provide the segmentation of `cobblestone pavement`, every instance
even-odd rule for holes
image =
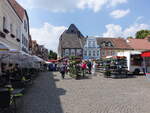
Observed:
[[[57,73],[44,73],[39,76],[35,81],[34,85],[30,88],[28,90],[23,98],[24,101],[22,106],[19,107],[18,112],[21,113],[150,113],[150,81],[147,80],[144,76],[140,76],[135,78],[121,79],[117,79],[105,78],[102,76],[96,75],[98,76],[90,76],[89,79],[76,80],[69,77],[66,77],[66,79],[62,80],[59,73],[55,72]]]

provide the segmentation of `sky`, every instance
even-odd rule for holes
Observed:
[[[136,32],[142,29],[150,29],[150,15],[148,11],[150,10],[149,3],[150,5],[150,0],[17,0],[27,11],[30,21],[30,32],[33,40],[37,40],[39,44],[43,45],[50,50],[57,52],[58,45],[59,41],[59,37],[64,31],[64,30],[68,28],[70,24],[75,24],[84,36],[108,37],[121,37],[126,38],[130,36],[134,37]]]

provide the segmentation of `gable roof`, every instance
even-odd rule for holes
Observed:
[[[82,48],[82,43],[81,45],[82,41],[78,36],[77,34],[67,34],[65,31],[61,36],[59,42],[60,40],[61,48]]]
[[[71,24],[66,32],[66,33],[70,34],[69,33],[73,34],[77,34],[79,38],[80,37],[85,37],[83,35],[74,24]]]
[[[128,46],[129,44],[130,46],[130,47],[136,50],[150,50],[150,41],[149,43],[148,39],[127,39]]]
[[[62,49],[65,48],[71,48],[74,49],[72,48],[78,49],[83,48],[85,42],[85,38],[84,37],[78,29],[74,24],[71,24],[68,29],[63,32],[59,39],[59,43],[58,50],[60,53]]]
[[[25,14],[25,9],[15,0],[8,0],[8,1],[17,14],[22,21]]]
[[[128,44],[125,39],[121,38],[108,38],[100,37],[98,38],[97,39],[97,44],[102,48],[108,48],[121,49],[132,49]],[[107,42],[111,42],[113,46],[111,47],[105,47],[101,46],[102,42],[105,42],[103,41]]]

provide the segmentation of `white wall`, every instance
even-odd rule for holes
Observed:
[[[15,12],[10,5],[7,0],[0,0],[0,30],[3,31],[3,17],[5,16],[7,20],[7,27],[10,32],[10,24],[14,25],[13,26],[13,33],[15,36],[15,38],[12,38],[10,35],[11,33],[6,34],[6,38],[0,38],[0,42],[4,43],[9,46],[10,49],[15,49],[19,50],[21,49],[20,46],[20,42],[17,42],[16,38],[19,38],[21,41],[21,37],[20,35],[16,36],[16,29],[18,29],[18,31],[21,27],[22,23],[21,21]]]
[[[131,50],[133,51],[129,51],[119,52],[118,51],[117,56],[125,56],[127,59],[127,63],[128,71],[133,72],[136,68],[140,69],[141,73],[143,71],[141,66],[135,66],[131,65],[131,55],[134,54],[141,54],[141,52],[137,50],[138,51],[134,50],[135,51]]]
[[[97,41],[95,37],[88,37],[86,40],[86,42],[84,46],[83,55],[83,56],[85,59],[88,58],[86,59],[91,58],[97,58],[95,59],[100,58],[100,49],[98,45],[97,46]],[[87,51],[87,56],[84,55],[84,52]],[[89,40],[91,42],[91,46],[89,46],[88,42],[89,44]],[[95,42],[95,47],[93,47],[93,42]],[[89,56],[89,51],[91,51],[91,56]],[[95,51],[95,56],[93,56],[93,51]],[[97,55],[97,51],[99,51],[99,55]]]

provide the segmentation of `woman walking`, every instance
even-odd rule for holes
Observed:
[[[86,69],[87,66],[85,61],[83,61],[81,65],[82,70],[82,74],[84,78],[86,71],[85,73]]]

